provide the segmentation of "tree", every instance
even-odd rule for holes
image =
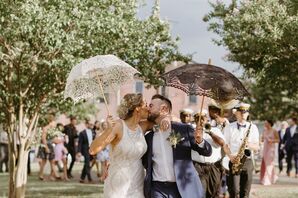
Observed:
[[[183,56],[178,52],[176,42],[170,36],[168,24],[162,21],[154,14],[145,20],[139,20],[136,16],[137,5],[135,0],[105,0],[101,1],[87,0],[83,1],[77,0],[47,0],[43,1],[35,0],[21,0],[17,1],[3,0],[0,3],[0,103],[1,115],[0,120],[4,123],[9,139],[9,165],[10,169],[9,186],[9,197],[24,197],[27,180],[26,168],[28,151],[31,143],[34,138],[38,120],[41,113],[47,111],[47,107],[52,105],[44,105],[49,102],[57,102],[64,88],[67,75],[72,67],[83,59],[99,54],[115,54],[137,68],[143,75],[145,81],[158,86],[157,75],[163,72],[166,64],[174,60],[187,60],[188,58]],[[18,139],[20,144],[18,150],[15,146]]]
[[[298,108],[298,104],[297,100],[292,100],[286,97],[287,92],[280,92],[274,89],[267,89],[266,83],[262,84],[258,84],[248,83],[248,88],[251,93],[251,97],[247,100],[251,105],[251,116],[253,120],[264,120],[269,119],[277,121],[278,120],[286,120],[291,117],[295,116],[297,117]]]
[[[297,101],[298,97],[297,75],[298,69],[298,3],[296,0],[250,0],[246,0],[238,1],[234,0],[228,6],[219,1],[211,5],[213,9],[209,14],[204,17],[204,21],[209,22],[209,30],[214,32],[220,36],[220,39],[214,40],[217,45],[225,46],[229,51],[227,59],[231,61],[238,62],[244,68],[246,77],[252,77],[256,82],[256,86],[264,88],[274,91],[275,95],[283,96],[283,98],[287,98],[292,101]],[[279,97],[272,96],[272,100],[266,103],[266,108],[272,108],[276,103],[280,104],[279,108],[285,104]],[[279,117],[287,112],[287,108],[283,108],[283,113],[278,116]],[[255,102],[261,105],[264,101],[260,100]]]

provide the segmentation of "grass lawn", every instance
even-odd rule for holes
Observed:
[[[86,197],[90,198],[94,197],[99,198],[103,197],[103,184],[99,184],[99,181],[95,174],[93,169],[93,174],[94,184],[89,184],[87,183],[83,184],[79,183],[79,177],[82,166],[82,164],[77,163],[74,167],[74,178],[69,181],[65,182],[61,180],[51,181],[47,179],[44,181],[39,180],[37,176],[37,167],[33,165],[33,172],[32,176],[29,176],[26,191],[26,197],[31,198],[37,198],[44,197],[42,198],[59,197]],[[8,197],[8,180],[9,178],[8,173],[0,173],[0,197]],[[45,177],[49,174],[45,174]],[[87,182],[87,177],[86,180]]]

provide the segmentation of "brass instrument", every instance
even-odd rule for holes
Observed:
[[[209,132],[210,132],[211,128],[211,124],[207,123],[205,123],[203,129],[204,127],[204,131]]]
[[[240,147],[235,159],[235,161],[232,165],[232,174],[239,174],[246,160],[251,154],[250,150],[246,149],[248,141],[248,136],[249,136],[252,123],[250,123],[248,130],[247,128],[246,134]]]

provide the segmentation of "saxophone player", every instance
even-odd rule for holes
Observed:
[[[226,143],[224,147],[225,154],[230,158],[229,170],[228,183],[228,190],[231,198],[248,198],[250,192],[252,181],[253,167],[253,163],[251,157],[251,153],[256,152],[259,148],[259,132],[257,126],[247,121],[249,115],[249,111],[250,105],[246,103],[240,103],[232,110],[236,117],[236,121],[225,127],[224,132]]]

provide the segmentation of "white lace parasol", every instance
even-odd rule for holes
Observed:
[[[66,87],[64,93],[64,98],[72,98],[76,102],[82,99],[95,98],[100,96],[104,97],[105,103],[106,101],[103,89],[106,88],[116,88],[120,86],[124,83],[128,81],[133,79],[135,74],[139,73],[136,69],[131,66],[117,57],[113,55],[97,55],[99,56],[92,57],[83,61],[74,67],[72,69],[67,79]]]

